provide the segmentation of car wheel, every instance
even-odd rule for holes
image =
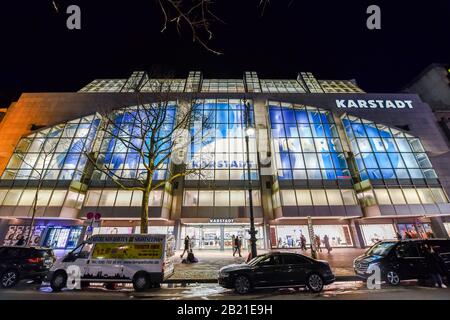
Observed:
[[[10,288],[16,285],[19,280],[19,275],[18,271],[14,270],[7,270],[1,275],[0,282],[0,286],[3,288]]]
[[[146,273],[142,272],[139,272],[141,273],[137,273],[133,278],[133,287],[135,291],[140,292],[144,291],[148,288],[150,284],[150,280],[148,275]]]
[[[386,274],[386,282],[390,284],[391,285],[396,286],[400,284],[400,278],[397,272],[393,270],[389,270]]]
[[[315,293],[318,293],[322,291],[324,286],[323,280],[321,276],[319,274],[313,273],[314,274],[310,274],[307,279],[307,284],[306,284],[309,290]]]
[[[248,277],[241,275],[236,278],[234,282],[234,288],[237,293],[241,294],[245,294],[251,291],[251,284],[249,279],[248,278]]]
[[[50,285],[52,289],[54,292],[58,292],[62,290],[67,284],[67,274],[63,271],[59,271],[61,272],[56,272],[53,276],[50,282]]]

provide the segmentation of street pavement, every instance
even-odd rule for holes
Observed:
[[[274,289],[256,290],[249,294],[243,296],[235,293],[231,290],[225,289],[216,284],[163,285],[161,289],[151,289],[142,293],[134,292],[130,286],[120,287],[115,290],[108,290],[99,285],[93,285],[82,290],[64,290],[55,294],[46,284],[40,286],[23,281],[16,288],[0,290],[0,300],[243,300],[365,300],[450,300],[450,289],[444,289],[432,287],[419,286],[416,281],[403,282],[400,287],[392,287],[383,284],[381,290],[368,290],[364,282],[359,281],[351,282],[337,282],[326,287],[321,294],[313,294],[304,289],[297,290],[293,289]]]
[[[175,259],[175,272],[170,280],[216,280],[218,273],[221,267],[232,264],[239,264],[245,262],[247,255],[247,251],[242,251],[242,257],[237,256],[233,257],[231,250],[224,251],[212,250],[199,251],[193,252],[200,262],[193,264],[182,264],[180,257],[181,252],[177,252]],[[365,251],[364,249],[348,248],[336,248],[329,255],[325,250],[318,253],[318,259],[328,261],[333,271],[336,276],[354,276],[352,265],[354,259]],[[293,252],[300,253],[310,256],[310,250],[304,252],[297,249],[281,249],[273,251]],[[259,250],[258,255],[268,251]]]

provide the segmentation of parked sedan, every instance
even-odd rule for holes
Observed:
[[[47,248],[25,247],[0,247],[0,287],[5,288],[9,288],[14,286],[22,279],[29,279],[40,282],[44,279],[55,260],[55,258],[52,250]]]
[[[243,294],[247,293],[253,289],[266,288],[300,287],[305,286],[313,292],[319,292],[323,290],[324,285],[333,283],[335,279],[328,262],[316,260],[300,254],[272,252],[267,254],[261,255],[256,257],[247,263],[227,266],[220,269],[219,276],[219,284],[226,288],[233,288],[238,293]]]

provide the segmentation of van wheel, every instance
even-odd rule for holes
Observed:
[[[16,285],[19,280],[19,275],[18,271],[14,270],[8,270],[1,274],[0,281],[0,286],[3,288],[10,288]]]
[[[397,272],[393,270],[389,270],[386,274],[386,282],[391,285],[396,286],[398,286],[400,283],[400,278]]]
[[[248,278],[248,277],[241,275],[236,278],[234,284],[235,291],[240,294],[245,294],[251,291],[251,284],[249,279]]]
[[[54,292],[58,292],[62,290],[67,284],[67,274],[63,271],[59,271],[54,274],[50,282],[50,285],[52,289]]]
[[[322,291],[324,286],[324,284],[321,276],[315,273],[308,275],[306,286],[307,284],[308,289],[314,293],[318,293]]]
[[[150,284],[150,280],[148,275],[147,274],[143,272],[139,272],[134,276],[132,281],[133,283],[133,287],[135,291],[140,292],[144,291],[148,288]]]

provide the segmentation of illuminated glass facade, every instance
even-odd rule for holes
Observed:
[[[149,142],[152,132],[152,127],[156,127],[157,123],[163,122],[156,135],[156,139],[161,143],[157,145],[155,150],[166,150],[166,152],[158,152],[158,157],[154,160],[157,167],[153,177],[154,180],[163,180],[166,178],[169,161],[168,153],[170,153],[171,137],[175,121],[176,108],[174,103],[170,103],[169,105],[159,106],[164,109],[161,113],[151,112],[153,110],[157,110],[158,106],[148,107],[134,107],[128,108],[122,112],[114,113],[114,123],[108,124],[109,128],[105,130],[105,134],[99,143],[100,147],[97,162],[98,166],[106,166],[115,177],[126,179],[145,179],[146,172],[141,155],[138,152],[140,145],[149,146]],[[93,178],[104,180],[108,178],[104,173],[96,171]],[[146,160],[149,151],[146,147],[142,148]],[[137,150],[131,146],[138,146]],[[145,141],[141,138],[145,136]]]
[[[88,116],[49,128],[35,133],[21,139],[18,144],[12,157],[1,179],[30,180],[76,180],[80,179],[87,160],[84,152],[91,149],[96,134],[100,120],[97,116]]]
[[[419,139],[397,129],[392,128],[366,120],[351,116],[345,116],[342,120],[354,155],[361,180],[371,179],[375,180],[382,179],[386,180],[397,179],[437,179],[436,174],[432,167],[431,163]]]
[[[204,120],[196,122],[194,120],[191,125],[191,137],[201,137],[196,139],[190,144],[188,152],[189,168],[200,169],[199,171],[187,177],[187,180],[247,180],[247,164],[245,142],[245,109],[243,100],[225,99],[220,99],[216,100],[198,100],[196,106],[196,111]],[[256,137],[249,137],[250,166],[252,179],[258,179],[256,147]],[[249,122],[254,126],[253,108],[254,107],[250,106]]]
[[[294,105],[282,103],[270,102],[269,107],[270,124],[275,154],[278,178],[282,180],[302,179],[315,180],[325,180],[350,179],[350,175],[335,121],[331,112],[308,106]]]

